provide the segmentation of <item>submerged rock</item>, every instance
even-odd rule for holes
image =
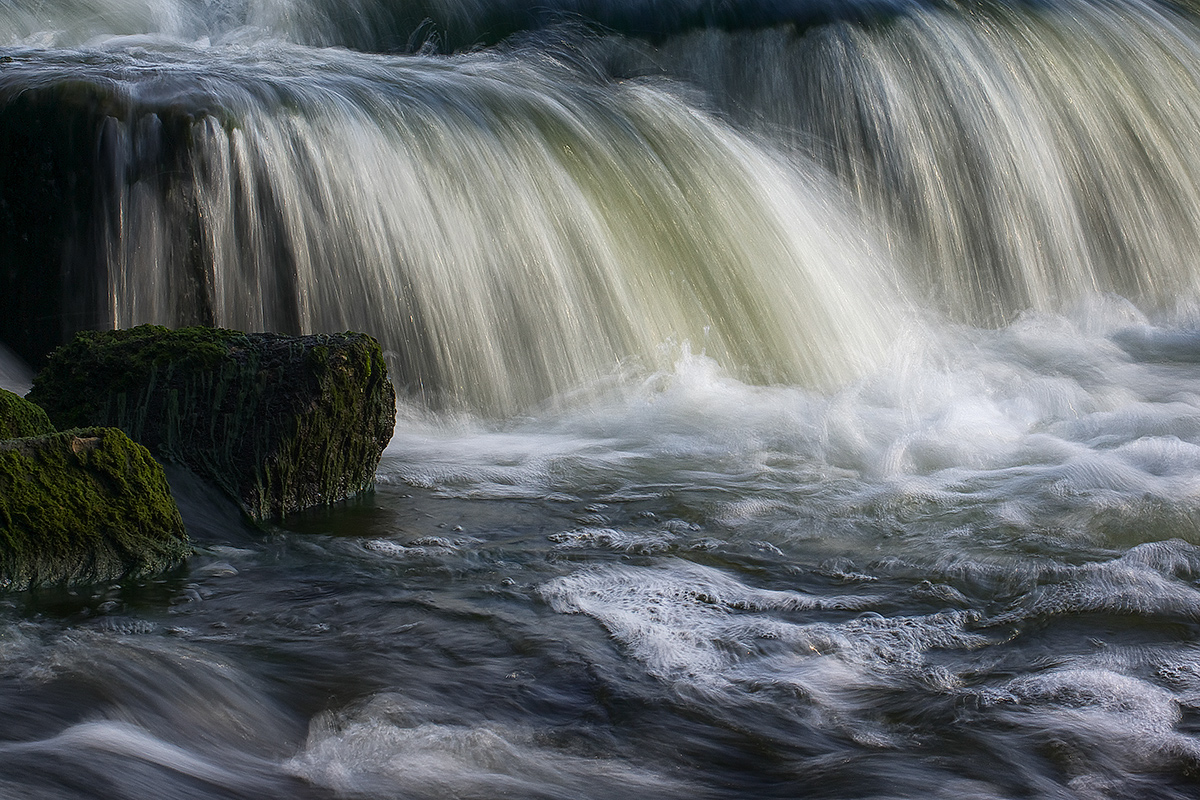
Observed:
[[[28,398],[42,406],[58,426],[115,425],[167,462],[183,464],[227,491],[251,517],[261,520],[344,499],[372,486],[376,467],[394,426],[395,397],[377,341],[362,333],[292,336],[203,328],[169,329],[153,325],[126,330],[82,333],[52,354],[46,367],[36,378]]]
[[[148,451],[115,428],[96,428],[0,441],[0,589],[15,590],[66,583],[89,583],[150,574],[170,568],[188,555],[190,550],[180,514],[172,498],[161,466],[152,459]]]
[[[43,435],[55,432],[55,428],[42,408],[7,390],[0,389],[0,440]]]

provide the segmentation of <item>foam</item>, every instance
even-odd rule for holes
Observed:
[[[594,753],[577,753],[551,744],[532,730],[520,726],[495,723],[451,724],[423,719],[424,713],[396,695],[379,695],[357,708],[341,714],[320,714],[312,721],[307,741],[300,754],[288,761],[284,768],[314,784],[334,791],[340,797],[389,798],[491,798],[508,795],[533,798],[620,797],[638,796],[691,797],[698,787],[689,786],[686,780],[639,767],[633,760]]]
[[[1075,566],[1052,564],[1036,577],[1039,582],[1052,579],[1053,583],[1033,589],[1018,602],[1015,608],[993,619],[992,623],[1001,624],[1032,617],[1105,613],[1200,620],[1200,593],[1190,579],[1200,568],[1200,548],[1177,540],[1139,545],[1120,557],[1109,561]]]
[[[947,529],[972,530],[979,541],[1016,532],[1051,546],[1175,537],[1200,540],[1200,486],[1192,479],[1200,468],[1200,374],[1187,364],[1135,362],[1108,337],[1131,327],[1125,306],[1086,305],[1075,317],[1028,313],[1008,328],[993,331],[942,329],[938,348],[897,357],[891,366],[828,396],[786,386],[755,387],[738,381],[705,356],[683,349],[672,370],[617,384],[606,397],[498,427],[477,421],[429,422],[399,433],[380,470],[382,479],[406,481],[444,494],[474,498],[595,498],[617,504],[671,495],[703,509],[707,521],[781,544],[778,537],[813,540],[857,519],[908,528],[914,536],[947,537]],[[1136,520],[1151,518],[1154,524],[1138,529]],[[922,528],[939,520],[942,530]]]
[[[1200,764],[1200,742],[1175,730],[1182,717],[1178,703],[1170,692],[1141,679],[1103,669],[1063,668],[1018,678],[998,690],[981,692],[984,704],[1003,707],[1001,718],[1026,730],[1039,740],[1055,741],[1071,753],[1069,772],[1111,774],[1114,770],[1131,771],[1160,768],[1179,763],[1193,767]]]
[[[767,590],[750,587],[717,570],[674,559],[654,567],[603,566],[584,569],[545,584],[539,591],[555,610],[564,613],[584,613],[598,620],[650,673],[666,679],[713,684],[763,680],[769,673],[775,681],[795,670],[798,657],[835,656],[853,669],[866,668],[888,672],[896,668],[921,668],[924,650],[970,648],[986,645],[988,638],[964,630],[977,616],[967,612],[949,612],[927,616],[888,618],[869,613],[845,622],[795,622],[796,612],[865,610],[879,603],[879,595],[814,596],[794,591]]]
[[[679,537],[667,531],[633,532],[611,528],[584,528],[582,529],[554,534],[548,537],[556,550],[605,549],[621,552],[644,554],[659,553],[669,550]]]

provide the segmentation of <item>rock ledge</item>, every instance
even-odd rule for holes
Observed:
[[[147,325],[126,330],[79,333],[73,341],[53,352],[27,398],[43,407],[58,427],[117,426],[163,461],[182,464],[221,487],[254,519],[265,520],[344,499],[373,486],[374,471],[394,427],[395,397],[378,342],[362,333],[289,336],[208,328],[171,329]]]

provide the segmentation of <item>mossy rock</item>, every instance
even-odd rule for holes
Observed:
[[[0,389],[0,440],[43,435],[55,432],[55,428],[42,408],[7,390]]]
[[[337,502],[373,486],[375,468],[394,427],[395,397],[378,342],[362,333],[289,336],[208,328],[169,329],[155,325],[124,330],[82,333],[52,354],[46,367],[36,378],[28,399],[42,406],[59,427],[102,425],[119,427],[165,462],[182,464],[224,489],[254,520],[276,519],[306,508]]]
[[[17,590],[40,586],[99,582],[151,574],[171,568],[189,554],[190,549],[180,514],[173,500],[162,469],[146,449],[115,428],[93,428],[0,442],[0,589]]]

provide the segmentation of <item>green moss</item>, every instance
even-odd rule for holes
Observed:
[[[41,435],[55,432],[55,428],[42,408],[7,390],[0,389],[0,440]]]
[[[153,386],[146,386],[146,380],[157,380],[161,373],[179,370],[208,372],[218,368],[230,352],[246,347],[245,334],[220,329],[188,328],[176,331],[160,326],[145,325],[121,331],[87,331],[77,334],[72,341],[51,353],[48,367],[37,376],[28,399],[49,411],[51,419],[61,428],[99,424],[98,415],[108,416],[105,406],[115,403],[128,404],[130,395],[137,396]]]
[[[343,499],[372,486],[374,471],[394,425],[394,395],[377,341],[361,333],[325,334],[298,337],[203,328],[170,329],[145,325],[127,331],[87,332],[51,355],[48,365],[37,377],[29,397],[44,407],[59,426],[117,425],[161,459],[185,465],[225,489],[255,519],[267,519]]]
[[[155,573],[171,567],[190,552],[179,511],[171,496],[161,466],[152,459],[148,451],[114,428],[93,428],[0,442],[0,588],[16,589],[57,584],[94,582]]]

